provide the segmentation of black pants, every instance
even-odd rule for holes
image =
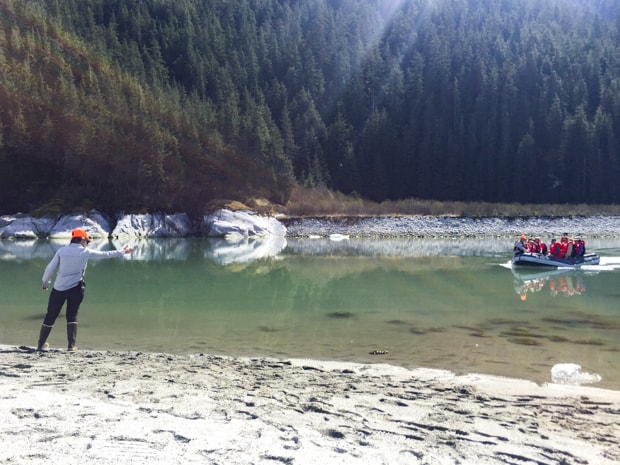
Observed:
[[[65,302],[67,303],[66,314],[67,323],[76,323],[79,308],[84,296],[85,284],[82,280],[78,285],[70,289],[63,291],[52,289],[49,298],[47,312],[43,324],[49,326],[53,326]]]

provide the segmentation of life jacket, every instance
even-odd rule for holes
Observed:
[[[540,241],[539,244],[539,253],[545,254],[546,255],[548,251],[546,244],[544,242]]]
[[[555,242],[551,244],[550,253],[552,256],[556,257],[560,257],[562,254],[562,247],[559,242]]]
[[[585,241],[580,239],[575,241],[574,244],[573,252],[576,257],[583,256],[585,253]]]

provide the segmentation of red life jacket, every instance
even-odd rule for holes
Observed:
[[[560,244],[561,243],[556,242],[552,244],[551,243],[550,254],[555,257],[559,257],[562,256],[562,248]]]
[[[548,250],[546,245],[544,242],[540,241],[539,244],[539,252],[546,255]]]

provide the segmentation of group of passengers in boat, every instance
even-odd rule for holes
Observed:
[[[551,256],[554,258],[564,258],[579,257],[585,255],[585,241],[581,238],[577,238],[573,239],[569,237],[568,233],[564,233],[558,242],[554,237],[551,241],[549,247],[538,237],[528,239],[523,233],[515,243],[514,248],[514,255],[520,255],[527,252]]]

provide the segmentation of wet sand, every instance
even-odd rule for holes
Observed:
[[[596,388],[551,384],[539,385],[526,381],[478,375],[456,376],[446,371],[423,369],[408,370],[383,364],[359,364],[302,360],[245,359],[205,355],[175,355],[132,352],[67,351],[34,352],[32,348],[0,345],[0,463],[24,465],[59,463],[118,464],[373,464],[579,464],[608,465],[620,463],[620,392]]]

